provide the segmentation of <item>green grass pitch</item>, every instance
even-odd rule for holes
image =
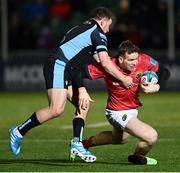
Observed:
[[[153,126],[158,131],[159,137],[158,143],[155,146],[151,151],[148,156],[156,158],[158,161],[158,165],[154,166],[138,166],[129,164],[127,160],[127,156],[132,153],[133,153],[137,140],[131,137],[128,143],[124,145],[109,145],[92,148],[91,150],[97,157],[97,161],[94,163],[86,163],[80,160],[75,161],[73,163],[69,161],[69,144],[72,137],[72,120],[74,109],[70,103],[66,104],[66,110],[62,116],[34,129],[29,132],[25,137],[22,143],[21,153],[18,157],[14,157],[10,151],[9,146],[9,139],[8,128],[17,125],[25,120],[35,111],[39,108],[45,106],[47,102],[45,93],[1,93],[0,94],[0,171],[7,172],[42,172],[102,172],[162,172],[180,172],[180,92],[163,92],[141,96],[141,101],[143,102],[143,106],[139,111],[139,118]],[[106,103],[106,93],[90,93],[91,97],[96,101],[92,105],[89,113],[84,132],[84,138],[103,130],[110,130],[111,126],[107,122],[104,115],[104,110]]]

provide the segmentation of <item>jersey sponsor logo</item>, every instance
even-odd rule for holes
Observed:
[[[136,77],[138,80],[142,75],[142,73],[141,72],[137,72]]]
[[[112,85],[117,86],[121,85],[117,82],[112,82]]]
[[[122,115],[122,119],[124,122],[127,118],[127,114],[123,114],[125,115]]]
[[[157,62],[156,60],[151,57],[150,58],[150,64],[154,66],[156,66]]]

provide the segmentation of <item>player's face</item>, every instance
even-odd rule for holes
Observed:
[[[112,19],[103,18],[100,23],[101,29],[102,29],[104,33],[108,33],[111,25],[112,23]]]
[[[120,63],[122,68],[129,71],[133,71],[137,68],[136,67],[138,60],[138,53],[130,53],[132,54],[125,53],[125,55],[124,56],[119,58]]]

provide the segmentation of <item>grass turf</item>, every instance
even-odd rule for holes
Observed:
[[[180,172],[180,160],[179,156],[180,146],[180,92],[160,92],[160,93],[148,95],[142,95],[141,98],[144,106],[140,109],[139,114],[140,119],[150,124],[158,131],[159,137],[158,143],[155,146],[147,156],[156,158],[158,161],[158,165],[154,166],[138,166],[129,164],[127,160],[127,156],[132,153],[133,153],[137,140],[132,137],[126,145],[109,145],[92,148],[91,150],[98,158],[95,163],[85,163],[79,160],[73,163],[69,161],[69,144],[72,137],[72,120],[74,109],[69,103],[66,105],[66,109],[62,116],[32,130],[26,135],[23,141],[21,153],[18,157],[14,157],[10,151],[9,146],[9,139],[8,128],[20,124],[30,116],[33,112],[47,104],[45,93],[0,93],[0,171],[7,172],[29,172],[27,171],[36,172],[72,172],[122,172],[147,172],[145,171],[152,172]],[[106,104],[106,93],[91,93],[91,97],[96,101],[92,105],[91,110],[89,113],[84,134],[84,138],[92,135],[104,130],[111,130],[111,126],[105,123],[104,108]],[[99,126],[93,127],[93,125],[98,123],[99,123]]]

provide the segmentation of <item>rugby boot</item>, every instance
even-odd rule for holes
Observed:
[[[131,155],[128,156],[128,161],[133,164],[138,165],[157,165],[157,160],[156,159],[143,156]]]
[[[85,149],[82,143],[83,142],[73,142],[73,140],[71,141],[70,150],[70,159],[71,161],[75,161],[76,156],[80,157],[80,158],[86,162],[93,162],[97,160],[95,159],[97,159],[95,155],[92,154],[89,150]]]
[[[18,129],[16,128],[11,128],[9,129],[10,139],[10,148],[14,155],[17,156],[19,155],[21,147],[20,146],[22,139],[22,137],[16,136],[18,135],[14,132]]]

